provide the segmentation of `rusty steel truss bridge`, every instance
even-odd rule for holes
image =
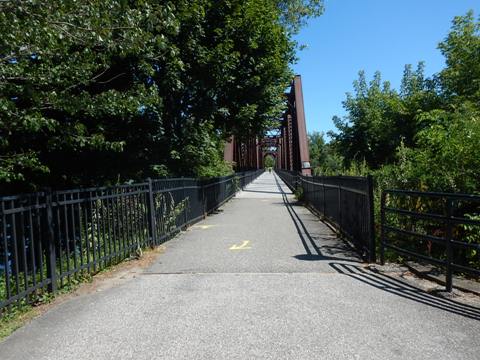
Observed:
[[[278,128],[272,129],[262,137],[253,137],[245,141],[240,141],[233,137],[226,144],[224,154],[224,159],[233,164],[236,170],[257,169],[263,168],[266,156],[272,156],[275,160],[277,170],[278,169],[302,172],[303,175],[311,175],[310,161],[305,116],[301,76],[296,74],[291,84],[289,92],[285,94],[287,108],[283,115]]]

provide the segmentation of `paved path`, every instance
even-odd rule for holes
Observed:
[[[295,205],[292,195],[278,177],[265,173],[218,212],[166,244],[167,250],[144,274],[122,285],[97,293],[80,297],[58,306],[15,333],[0,345],[0,359],[136,359],[452,359],[480,359],[480,310],[424,293],[393,278],[368,271],[350,250],[334,237],[330,229],[302,207]]]

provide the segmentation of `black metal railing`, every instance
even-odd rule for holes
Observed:
[[[376,262],[374,223],[373,182],[371,177],[329,176],[303,176],[292,171],[276,170],[284,182],[294,191],[300,187],[303,192],[303,200],[330,223],[336,227],[355,247],[360,254],[369,262]]]
[[[275,169],[275,171],[285,183],[292,191],[296,190],[299,183],[300,174],[296,171],[292,171],[277,169]]]
[[[262,170],[244,172],[229,176],[204,180],[188,178],[149,180],[143,183],[105,188],[96,188],[59,191],[49,191],[13,196],[0,197],[0,311],[15,303],[19,304],[33,302],[40,296],[66,284],[97,272],[130,257],[145,247],[158,245],[172,237],[183,228],[200,220],[230,199],[240,187],[245,186],[263,172]]]
[[[452,291],[452,275],[456,272],[480,275],[480,196],[458,194],[409,191],[399,190],[387,190],[382,193],[381,200],[381,262],[385,263],[385,251],[391,251],[402,256],[444,267],[446,272],[446,291]]]

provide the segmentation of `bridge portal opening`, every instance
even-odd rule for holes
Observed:
[[[303,100],[301,77],[298,75],[293,78],[289,92],[285,94],[285,100],[286,110],[276,126],[260,136],[253,137],[246,140],[240,140],[233,137],[226,144],[224,154],[224,159],[232,163],[236,171],[252,169],[258,169],[266,167],[267,154],[272,156],[275,163],[274,167],[280,169],[300,172],[305,175],[311,175],[309,152]]]
[[[268,153],[264,155],[264,167],[267,168],[274,168],[276,165],[276,154],[272,153]]]

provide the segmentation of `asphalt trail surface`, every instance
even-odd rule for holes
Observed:
[[[304,207],[297,205],[290,191],[275,174],[265,173],[217,212],[166,244],[166,250],[150,268],[132,280],[104,291],[78,297],[56,307],[17,331],[0,344],[0,359],[90,359],[399,359],[480,359],[480,309],[451,300],[436,297],[391,277],[370,271],[347,245],[338,239],[328,226],[321,222]]]

